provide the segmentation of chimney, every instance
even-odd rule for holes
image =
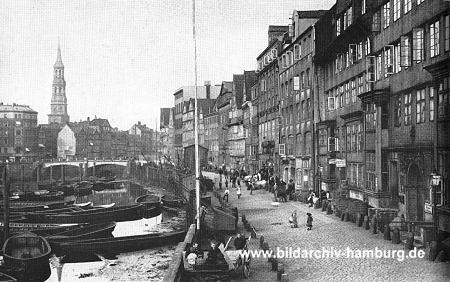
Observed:
[[[138,121],[138,125],[141,125],[141,121]]]
[[[87,121],[90,122],[90,117],[87,117]]]
[[[204,85],[206,88],[206,99],[211,99],[211,92],[210,94],[211,90],[211,85],[210,81],[206,81],[205,80]]]

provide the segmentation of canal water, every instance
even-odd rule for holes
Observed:
[[[63,262],[68,260],[71,263],[63,263],[61,268],[61,260],[55,258],[51,258],[51,266],[52,272],[51,276],[47,281],[51,282],[64,281],[74,281],[81,280],[86,282],[91,281],[109,281],[97,276],[90,276],[91,273],[95,273],[99,269],[111,262],[108,260],[101,260],[93,257],[80,260],[78,257],[73,263],[71,258],[64,258]],[[116,189],[106,189],[102,191],[93,191],[91,195],[81,196],[76,198],[76,203],[80,203],[91,202],[95,205],[104,205],[113,203],[117,206],[122,206],[135,204],[135,199],[150,192],[135,183],[124,182],[123,187]],[[156,225],[162,222],[162,215],[152,218],[144,218],[139,220],[123,222],[118,222],[113,232],[114,237],[130,236],[135,235],[148,234],[150,230]],[[62,280],[58,280],[58,271],[61,271],[60,276]]]

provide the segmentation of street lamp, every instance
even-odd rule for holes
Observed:
[[[437,190],[441,183],[441,176],[435,169],[430,175],[430,182],[433,194],[433,217],[435,232],[436,239],[437,239],[438,227],[437,209],[436,211],[437,204]]]

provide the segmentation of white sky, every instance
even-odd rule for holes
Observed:
[[[97,0],[0,0],[0,102],[26,104],[39,112],[39,123],[47,123],[47,116],[50,112],[51,88],[58,41],[58,36],[61,42],[62,58],[65,66],[66,92],[71,121],[85,120],[87,116],[107,118],[113,127],[126,129],[139,120],[154,129],[160,107],[173,107],[173,91],[184,85],[194,85],[194,68],[192,30],[192,0],[131,0],[127,1]],[[255,69],[257,55],[267,46],[267,35],[268,25],[288,25],[293,10],[329,9],[336,1],[330,0],[196,0],[198,64],[198,82],[201,86],[206,79],[218,85],[224,80],[231,80],[233,74]]]

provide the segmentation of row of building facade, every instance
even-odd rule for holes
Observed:
[[[449,2],[437,0],[338,0],[329,10],[293,11],[290,24],[286,26],[269,26],[268,43],[256,57],[257,69],[233,76],[233,81],[224,81],[218,88],[218,95],[199,98],[212,100],[207,107],[200,107],[199,122],[200,146],[205,148],[204,166],[219,167],[224,165],[229,169],[243,169],[252,173],[265,167],[286,181],[294,179],[297,190],[304,195],[311,191],[330,191],[336,205],[355,214],[368,208],[392,210],[409,221],[424,221],[437,220],[441,230],[450,231],[449,152],[449,65],[450,37]],[[189,146],[184,139],[192,106],[191,97],[183,98],[183,89],[175,92],[175,107],[163,110],[173,116],[173,126],[169,123],[160,126],[172,131],[174,142],[167,145],[167,154],[182,164],[183,148]],[[440,177],[439,185],[431,186],[431,175]]]
[[[157,129],[153,130],[140,122],[134,125],[128,130],[122,131],[112,127],[107,119],[96,118],[91,121],[89,117],[86,121],[70,122],[66,92],[66,84],[60,46],[58,44],[57,58],[54,64],[51,102],[50,106],[51,112],[48,116],[48,124],[38,124],[38,113],[26,105],[13,104],[9,105],[0,102],[0,162],[11,161],[11,162],[32,161],[42,159],[74,159],[78,158],[105,159],[131,158],[143,161],[164,162],[164,156],[159,154],[160,140],[160,135]]]

